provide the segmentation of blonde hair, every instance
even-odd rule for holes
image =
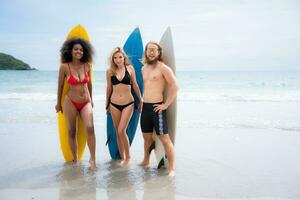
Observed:
[[[115,47],[111,53],[109,60],[110,69],[113,75],[114,73],[115,75],[115,72],[118,67],[115,63],[114,60],[114,55],[117,53],[122,53],[124,58],[124,65],[126,66],[130,65],[130,61],[128,57],[122,48],[118,47],[116,47],[116,49]]]

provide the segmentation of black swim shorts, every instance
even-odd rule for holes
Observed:
[[[152,109],[154,109],[154,104],[162,104],[162,102],[156,103],[145,103],[144,101],[143,106],[143,107],[141,115],[141,129],[143,133],[152,133],[153,131],[153,127],[155,130],[157,135],[168,134],[167,120],[166,117],[166,110],[165,110],[161,112],[156,112]]]

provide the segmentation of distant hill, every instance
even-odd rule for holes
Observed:
[[[10,55],[2,53],[0,53],[0,70],[35,70],[35,68],[31,68],[28,64],[18,59],[17,59]]]

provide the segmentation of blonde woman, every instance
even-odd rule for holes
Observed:
[[[140,102],[139,107],[139,111],[143,110],[142,109],[142,104],[143,100],[137,82],[134,68],[130,65],[129,60],[125,52],[119,46],[112,51],[109,62],[110,62],[110,66],[106,73],[107,88],[106,91],[106,106],[107,112],[111,112],[112,117],[117,136],[117,143],[121,158],[120,164],[125,166],[129,162],[131,157],[130,152],[130,146],[128,137],[126,133],[126,130],[133,113],[134,107],[134,98],[131,92],[132,87],[137,96],[138,96]]]

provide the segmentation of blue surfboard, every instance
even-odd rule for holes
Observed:
[[[135,70],[137,82],[140,90],[143,95],[143,80],[142,76],[141,69],[143,65],[141,61],[143,54],[143,45],[141,36],[139,28],[135,28],[128,38],[123,47],[124,50],[129,58],[131,63]],[[114,127],[112,117],[110,111],[107,115],[107,140],[106,144],[108,145],[110,155],[112,159],[121,159],[118,148],[117,141],[116,131]],[[130,144],[131,145],[133,141],[136,131],[139,120],[140,114],[138,108],[139,100],[132,87],[131,91],[134,97],[135,101],[135,107],[130,121],[126,132],[128,136]]]

